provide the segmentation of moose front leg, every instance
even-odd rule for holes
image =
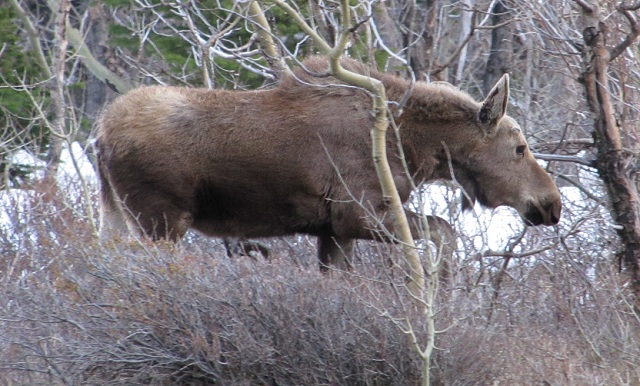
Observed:
[[[318,238],[319,255],[321,266],[338,265],[342,264],[343,267],[349,267],[349,261],[353,247],[353,239],[367,239],[388,242],[396,241],[393,235],[393,223],[389,213],[382,211],[376,214],[367,213],[362,206],[352,202],[343,202],[332,207],[332,221],[331,228],[333,232],[331,235],[322,236]],[[451,225],[445,220],[437,216],[427,215],[426,219],[429,226],[429,240],[434,243],[437,251],[441,254],[440,259],[443,269],[447,269],[456,246],[456,235]],[[407,217],[413,238],[417,240],[425,238],[422,217],[410,211],[406,211]]]
[[[456,234],[452,226],[444,219],[440,217],[432,215],[425,215],[429,229],[428,239],[434,243],[438,249],[455,249]],[[364,228],[368,235],[362,234],[356,238],[371,238],[380,241],[390,242],[394,240],[393,232],[394,226],[392,219],[388,212],[376,217],[376,219],[369,219],[366,226]],[[406,217],[414,240],[420,240],[425,239],[426,231],[424,224],[423,217],[411,211],[405,210]]]
[[[326,237],[345,240],[354,239],[367,239],[387,242],[394,241],[393,231],[394,227],[390,213],[383,209],[367,212],[361,204],[351,201],[335,203],[332,209],[332,220],[331,225],[332,235]],[[447,221],[437,216],[427,215],[426,219],[430,229],[429,238],[439,248],[455,249],[456,236],[454,230]],[[417,240],[424,238],[425,234],[422,217],[410,211],[405,210],[413,238]],[[377,208],[383,208],[384,204],[379,204]]]
[[[434,245],[437,252],[436,260],[438,263],[438,267],[440,274],[440,281],[441,285],[445,285],[451,281],[452,273],[451,266],[453,262],[453,255],[456,248],[457,237],[453,228],[449,222],[442,218],[437,216],[427,215],[426,217],[429,229],[429,239]],[[419,216],[412,212],[407,212],[407,217],[410,223],[412,234],[415,239],[424,239],[425,231],[423,228],[423,222]]]
[[[348,270],[351,269],[351,261],[354,244],[354,240],[350,238],[339,237],[327,234],[319,236],[317,240],[318,244],[318,255],[321,271],[326,272],[331,267],[344,270]]]
[[[440,217],[431,215],[426,215],[426,217],[429,229],[429,240],[433,242],[438,250],[451,255],[455,249],[456,239],[455,231],[448,221]],[[414,239],[424,239],[426,231],[424,228],[422,218],[413,212],[406,211],[408,221],[411,229],[412,235]]]

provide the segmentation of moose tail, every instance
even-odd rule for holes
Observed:
[[[99,228],[99,238],[101,242],[107,241],[115,237],[123,237],[129,234],[129,229],[125,211],[121,200],[117,195],[111,183],[110,176],[106,166],[103,151],[98,140],[95,145],[97,155],[98,173],[100,184],[100,193],[99,216],[100,223]]]

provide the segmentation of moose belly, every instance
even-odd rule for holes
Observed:
[[[213,236],[262,237],[278,236],[297,233],[316,234],[329,223],[329,219],[326,201],[320,196],[314,195],[277,179],[259,179],[232,184],[210,183],[202,184],[195,193],[195,204],[193,228],[205,234]]]

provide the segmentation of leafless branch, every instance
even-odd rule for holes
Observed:
[[[620,55],[629,47],[636,42],[640,33],[640,25],[634,14],[629,10],[621,7],[620,5],[619,9],[627,19],[629,22],[631,30],[625,37],[624,40],[617,45],[611,50],[610,55],[610,61],[614,60]]]
[[[585,12],[590,14],[594,12],[596,6],[591,3],[587,0],[574,0],[576,4],[582,8]]]
[[[598,203],[602,203],[603,199],[596,196],[587,188],[574,179],[568,176],[563,174],[557,173],[556,175],[560,178],[570,183],[576,187],[584,194],[591,199]]]
[[[538,159],[548,161],[571,162],[576,163],[587,166],[592,168],[596,168],[595,159],[591,160],[578,156],[574,156],[551,154],[537,153],[533,153],[534,157]]]
[[[623,3],[618,6],[618,9],[622,10],[631,11],[632,11],[640,9],[640,1],[636,1],[635,3],[627,4]]]
[[[558,242],[534,249],[527,250],[520,253],[512,251],[501,251],[487,250],[482,253],[482,257],[496,257],[513,258],[518,259],[531,257],[538,254],[555,248]]]

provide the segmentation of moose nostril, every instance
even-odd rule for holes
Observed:
[[[560,217],[560,205],[555,205],[554,201],[550,201],[543,206],[544,211],[550,215],[550,224],[554,225],[559,223]]]
[[[527,211],[524,215],[523,218],[528,225],[536,226],[545,223],[545,216],[543,212],[539,208],[534,205],[530,205]]]

